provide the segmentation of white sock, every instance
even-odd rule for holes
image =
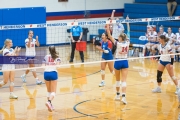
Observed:
[[[0,85],[4,86],[2,85],[5,85],[4,81],[2,81],[1,80]]]
[[[104,83],[106,81],[104,80],[100,81]]]
[[[14,92],[10,92],[10,95],[14,94],[12,93]]]
[[[39,81],[38,77],[37,76],[36,81]]]
[[[26,77],[26,74],[24,72],[23,76]]]

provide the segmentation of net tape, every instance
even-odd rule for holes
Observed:
[[[87,21],[73,22],[65,22],[47,23],[32,24],[28,24],[12,25],[2,25],[0,26],[0,30],[16,29],[20,29],[35,28],[42,28],[53,27],[66,26],[83,25],[92,25],[105,24],[103,25],[107,24],[118,23],[116,22],[125,23],[130,23],[143,22],[147,22],[162,21],[179,20],[180,20],[180,16],[174,16],[172,17],[164,17],[148,18],[141,18],[137,19],[121,20],[115,21],[117,20],[112,20],[106,21],[108,20],[91,21]]]

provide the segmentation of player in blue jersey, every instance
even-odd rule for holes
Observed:
[[[103,61],[105,62],[101,62],[101,74],[102,80],[100,84],[99,83],[99,87],[103,87],[105,84],[105,70],[107,63],[110,71],[110,72],[114,74],[113,67],[113,61],[106,62],[106,60],[113,60],[112,47],[113,46],[112,43],[108,38],[108,37],[107,33],[103,33],[102,36],[102,42],[100,43],[95,43],[97,49],[98,49],[103,52],[102,55],[102,61]],[[100,45],[102,46],[99,46]]]

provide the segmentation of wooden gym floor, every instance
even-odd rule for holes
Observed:
[[[129,60],[129,67],[130,65],[127,81],[127,100],[128,104],[124,105],[119,101],[114,101],[115,93],[115,77],[110,73],[108,69],[106,71],[106,86],[101,88],[97,87],[101,80],[100,71],[100,63],[97,63],[85,65],[71,65],[62,67],[58,69],[59,76],[56,96],[52,103],[56,109],[51,114],[47,109],[45,105],[46,99],[46,90],[45,83],[39,86],[35,84],[35,80],[32,75],[30,72],[27,77],[27,83],[23,84],[20,77],[25,71],[16,71],[15,84],[15,88],[14,93],[19,97],[18,100],[9,100],[9,90],[7,85],[0,89],[0,120],[66,120],[70,119],[75,120],[177,120],[180,113],[180,111],[178,108],[178,97],[174,94],[175,90],[175,87],[171,80],[166,71],[164,72],[163,76],[162,93],[155,94],[150,91],[156,86],[156,74],[157,62],[153,60],[149,59],[137,59],[135,60]],[[175,63],[174,68],[177,77],[180,78],[180,68],[179,70],[180,63]],[[43,80],[43,69],[37,69],[37,74],[40,80]],[[2,76],[0,76],[0,80],[2,80]]]

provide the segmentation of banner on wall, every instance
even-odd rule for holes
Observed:
[[[89,21],[73,22],[61,22],[53,23],[49,23],[31,24],[14,25],[4,25],[0,26],[0,30],[18,29],[22,29],[37,28],[41,28],[56,27],[67,26],[84,25],[95,25],[104,24],[102,25],[109,24],[113,24],[118,22],[123,23],[127,23],[142,22],[161,21],[176,20],[180,20],[180,16],[176,16],[172,17],[164,17],[150,18],[134,19],[124,20],[126,19],[117,21],[115,20],[108,20],[110,21],[105,20],[93,21]]]

